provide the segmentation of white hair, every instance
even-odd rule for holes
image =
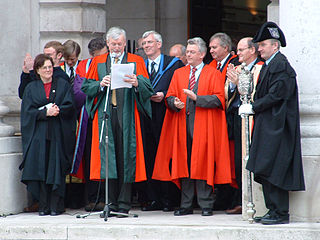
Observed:
[[[153,34],[156,41],[162,43],[162,39],[161,35],[157,32],[153,30],[149,31],[146,31],[142,36],[143,39],[148,37],[149,35]]]
[[[198,37],[194,37],[196,38],[192,38],[187,41],[187,44],[193,45],[197,45],[199,49],[200,52],[202,53],[206,53],[207,51],[206,43],[205,42],[202,38]]]
[[[123,35],[125,40],[126,40],[126,34],[125,30],[119,27],[111,27],[106,34],[106,39],[107,41],[111,38],[116,40],[117,39],[122,35]]]

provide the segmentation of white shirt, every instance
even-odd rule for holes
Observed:
[[[221,64],[220,69],[222,69],[222,68],[230,55],[230,52],[222,61],[218,62],[217,61],[217,66],[218,66],[220,62]]]
[[[195,81],[197,82],[198,79],[203,67],[204,67],[204,63],[202,61],[200,64],[196,66],[196,70],[197,69],[195,73]],[[189,76],[189,80],[190,79],[192,74],[192,69],[195,67],[190,66],[191,68]]]
[[[155,62],[154,68],[157,73],[160,65],[161,57],[161,53],[157,58],[152,61],[153,60],[148,59],[148,72],[151,73],[151,63],[154,62]]]
[[[65,71],[70,78],[71,72],[70,67],[66,62],[65,65]],[[76,74],[76,69],[78,65],[79,61],[78,60],[75,66],[73,66],[73,76],[77,75]]]

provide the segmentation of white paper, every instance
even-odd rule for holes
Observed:
[[[123,79],[128,78],[124,76],[127,75],[132,75],[134,71],[134,64],[132,63],[128,63],[130,64],[113,64],[111,68],[111,90],[121,88],[132,88],[132,84],[126,82],[125,83]]]

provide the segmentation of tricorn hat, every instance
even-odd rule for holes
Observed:
[[[284,47],[286,46],[286,42],[285,37],[282,31],[275,22],[267,22],[263,24],[257,33],[254,37],[252,41],[255,42],[259,42],[263,41],[267,39],[275,39],[280,41],[282,47]]]

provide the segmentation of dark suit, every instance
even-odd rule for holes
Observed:
[[[141,115],[141,125],[144,148],[146,169],[147,173],[147,182],[139,187],[142,187],[143,201],[156,201],[161,209],[162,206],[172,206],[173,204],[177,204],[177,198],[179,198],[179,193],[174,184],[170,182],[161,182],[151,179],[156,155],[161,132],[163,122],[166,111],[166,107],[164,99],[160,102],[151,101],[152,111],[152,118],[151,120]],[[154,92],[163,92],[165,97],[171,81],[174,71],[179,68],[184,66],[181,61],[166,55],[162,55],[162,64],[161,62],[155,78],[150,80],[153,86]],[[175,61],[172,66],[165,71],[172,61]],[[148,70],[148,63],[146,60],[146,66]],[[149,71],[149,77],[151,77],[151,73]],[[162,75],[160,73],[164,71]]]

